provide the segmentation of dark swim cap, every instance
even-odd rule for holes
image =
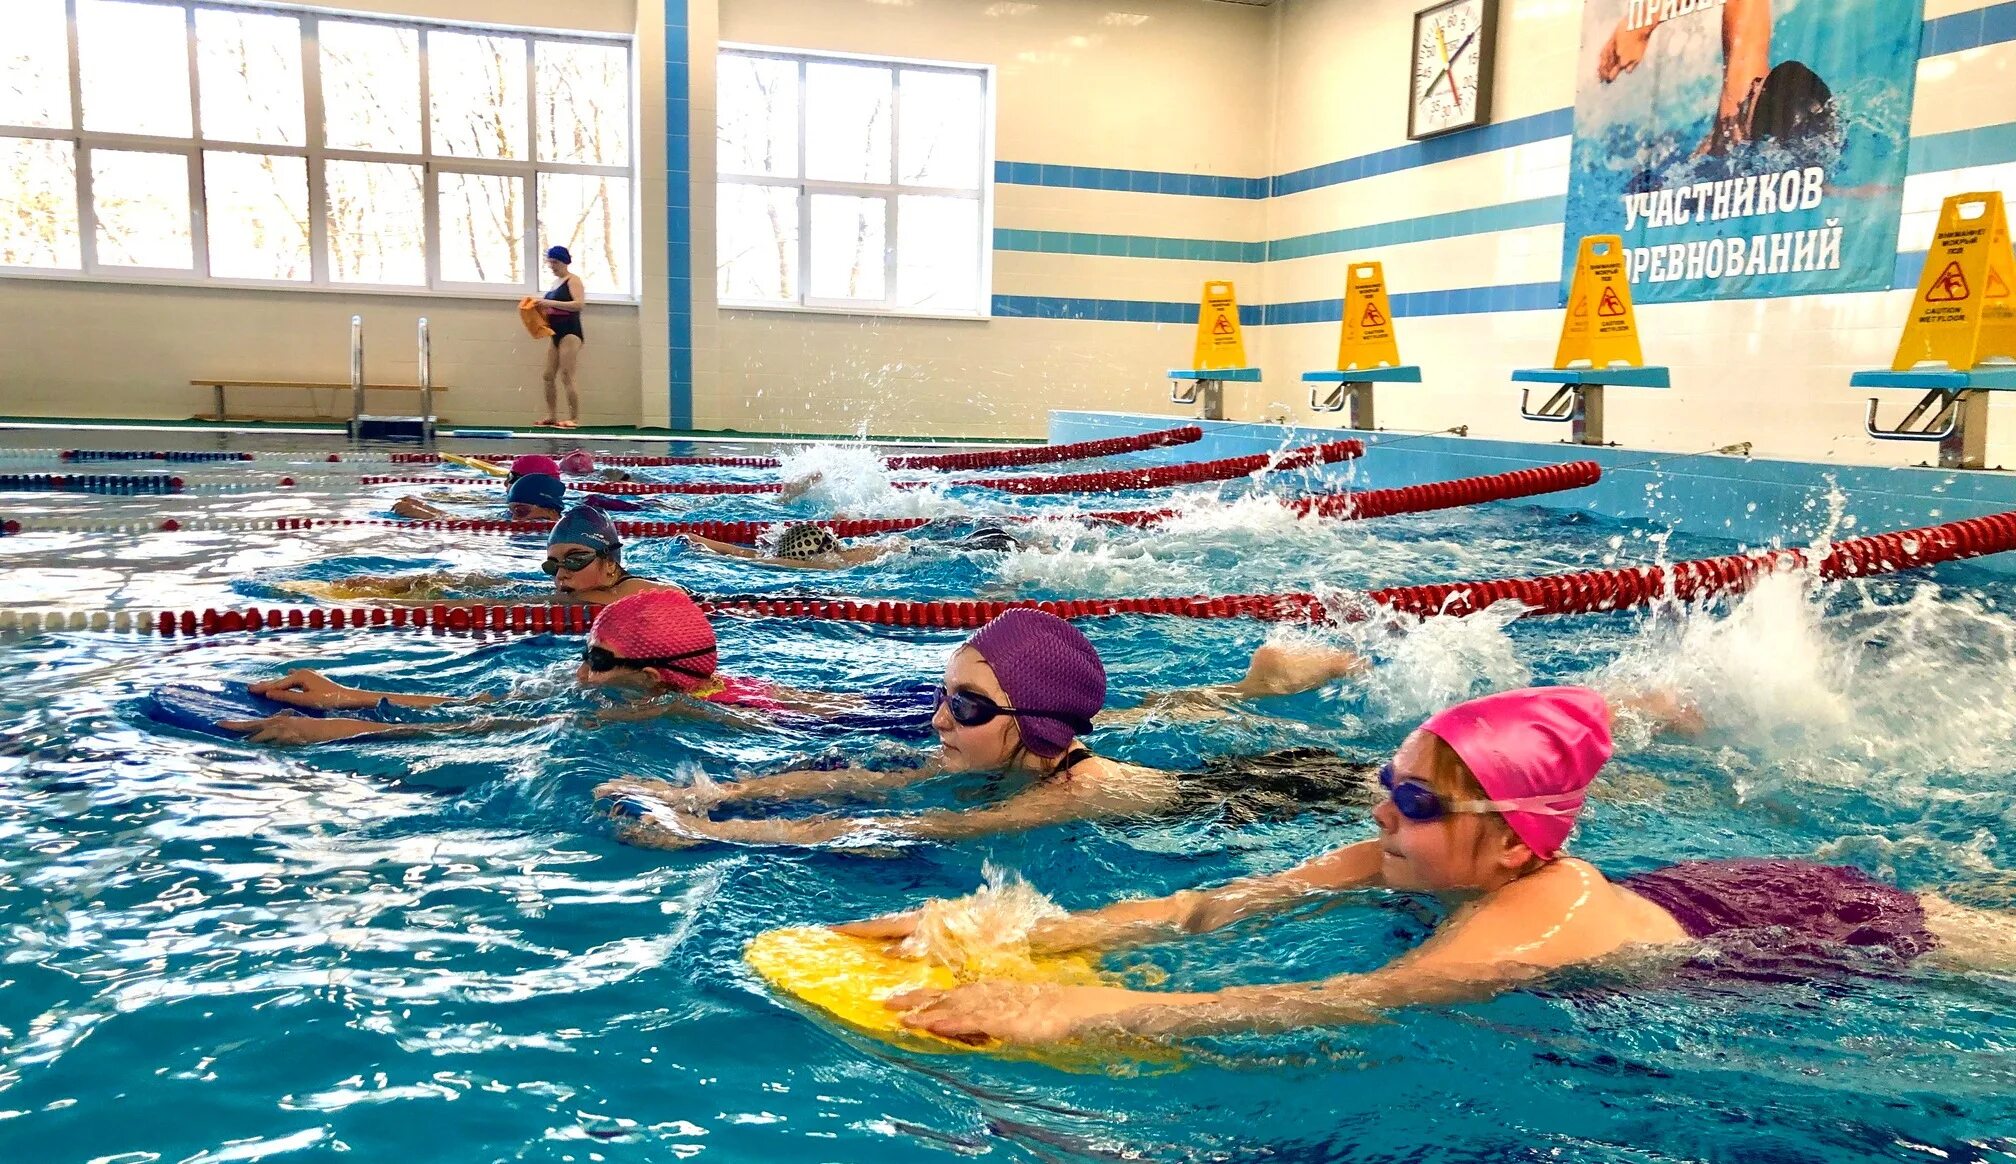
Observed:
[[[794,560],[808,559],[837,551],[842,547],[833,534],[821,527],[807,523],[790,525],[782,532],[777,545],[777,556]]]
[[[565,264],[571,264],[571,253],[565,246],[555,245],[547,250],[545,257],[550,260],[555,260]]]
[[[1002,613],[974,634],[966,643],[985,660],[1014,707],[1024,712],[1016,718],[1024,746],[1035,755],[1046,758],[1060,755],[1075,736],[1090,732],[1106,698],[1107,682],[1103,664],[1095,648],[1084,635],[1057,616],[1029,608],[1013,608]]]
[[[507,493],[507,504],[529,504],[558,511],[565,507],[565,487],[560,478],[539,474],[518,477],[511,485]]]
[[[548,546],[564,544],[576,544],[598,549],[608,554],[620,549],[621,540],[611,519],[599,509],[583,504],[568,509],[555,524],[549,535]]]

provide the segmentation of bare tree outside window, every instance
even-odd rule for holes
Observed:
[[[533,290],[542,272],[532,258],[549,241],[568,244],[596,296],[635,294],[630,46],[619,39],[519,34],[362,14],[340,15],[311,9],[224,7],[193,0],[76,0],[74,25],[64,0],[0,0],[0,266],[112,276],[124,270],[265,283]],[[72,107],[84,110],[82,126],[71,125]]]
[[[724,48],[718,63],[717,287],[724,305],[786,305],[975,314],[984,308],[987,107],[987,71],[974,67],[910,65],[759,49]]]

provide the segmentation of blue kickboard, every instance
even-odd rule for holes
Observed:
[[[287,712],[319,718],[327,714],[319,709],[297,707],[251,693],[244,684],[173,684],[157,688],[146,697],[144,708],[147,717],[170,727],[219,738],[236,739],[246,734],[220,727],[220,721],[258,719]],[[348,712],[352,716],[369,717],[356,712]]]

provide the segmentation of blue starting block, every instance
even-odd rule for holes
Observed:
[[[1570,444],[1604,445],[1604,391],[1605,387],[1670,388],[1670,368],[1666,366],[1632,366],[1618,365],[1609,367],[1516,369],[1510,376],[1514,382],[1558,385],[1557,389],[1537,411],[1531,407],[1530,388],[1522,390],[1520,413],[1525,420],[1571,424]]]
[[[1876,422],[1880,399],[1869,398],[1865,415],[1865,433],[1874,440],[1936,443],[1939,447],[1938,468],[1984,469],[1988,419],[1988,392],[2016,391],[2016,363],[1995,362],[1964,371],[1937,366],[1900,371],[1870,370],[1852,373],[1850,382],[1853,387],[1918,390],[1924,393],[1898,426],[1884,428]]]
[[[1309,405],[1312,411],[1323,412],[1346,411],[1345,423],[1347,428],[1368,431],[1376,428],[1373,385],[1379,383],[1420,383],[1422,379],[1419,365],[1388,365],[1378,367],[1312,371],[1301,374],[1301,381],[1309,385]],[[1327,396],[1322,393],[1325,385],[1335,386]]]
[[[1199,406],[1199,419],[1224,420],[1222,384],[1227,381],[1257,383],[1262,379],[1261,369],[1256,367],[1171,370],[1166,375],[1172,384],[1170,400],[1174,403]]]

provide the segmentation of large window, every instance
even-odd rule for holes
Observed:
[[[984,315],[988,301],[988,179],[991,169],[989,72],[983,68],[731,48],[718,57],[718,292],[723,305],[803,307],[942,315]]]
[[[536,289],[545,275],[538,258],[550,244],[569,247],[577,270],[598,296],[634,296],[630,50],[624,41],[416,23],[280,7],[170,0],[1,0],[7,33],[0,37],[0,272],[29,270],[103,277],[444,291]]]

